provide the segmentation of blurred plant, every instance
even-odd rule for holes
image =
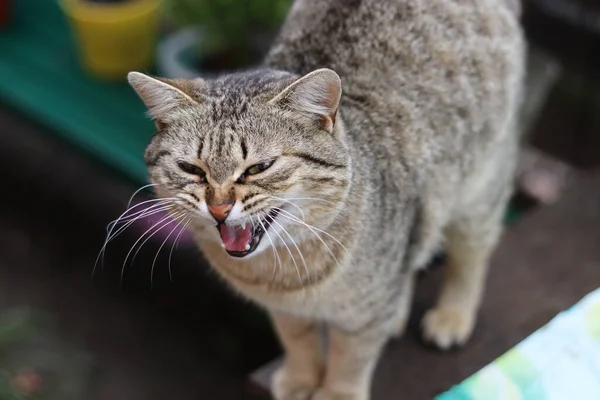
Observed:
[[[124,3],[132,0],[86,0],[86,1],[94,3],[111,4],[120,3]]]
[[[166,0],[167,10],[173,21],[178,27],[197,26],[202,29],[203,35],[199,50],[203,56],[218,54],[227,58],[237,66],[253,62],[257,51],[267,43],[277,31],[282,23],[293,0]]]
[[[73,400],[82,398],[90,375],[90,360],[87,355],[69,346],[57,336],[52,323],[46,315],[29,308],[17,308],[0,313],[0,400]]]

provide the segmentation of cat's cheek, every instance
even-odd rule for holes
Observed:
[[[162,185],[160,183],[156,183],[153,181],[154,186],[154,190],[157,196],[161,198],[168,198],[173,197],[174,194],[172,193]]]
[[[210,214],[206,203],[205,201],[201,201],[198,207],[198,210],[201,215],[207,218],[210,218]]]

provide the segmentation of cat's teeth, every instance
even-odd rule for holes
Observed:
[[[245,248],[245,252],[246,251],[250,250],[250,246],[251,248],[250,244],[246,244]]]
[[[225,244],[223,243],[221,243],[221,247],[225,249]]]
[[[247,224],[245,221],[242,226],[242,229],[245,230],[247,225]]]

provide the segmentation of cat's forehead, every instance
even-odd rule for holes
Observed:
[[[195,124],[202,135],[212,137],[213,147],[220,147],[215,143],[221,143],[221,147],[225,147],[229,144],[244,139],[248,146],[262,147],[267,145],[277,131],[281,124],[281,113],[274,107],[266,103],[278,94],[296,77],[290,73],[268,70],[255,71],[228,75],[216,80],[207,81],[204,100],[198,105]]]
[[[276,116],[270,116],[262,110],[256,109],[256,106],[247,101],[236,102],[230,101],[226,104],[219,102],[205,104],[205,108],[198,116],[179,127],[180,131],[178,135],[181,150],[186,152],[186,158],[192,159],[196,158],[211,171],[211,175],[216,181],[221,181],[236,174],[241,166],[248,163],[261,162],[276,156],[281,150],[283,143],[280,137],[280,130],[276,128],[279,124]]]
[[[205,91],[208,96],[214,99],[220,99],[223,101],[230,99],[250,99],[258,97],[264,94],[276,94],[299,77],[287,72],[268,69],[259,69],[244,72],[240,72],[226,75],[216,79],[206,81]]]
[[[281,142],[274,140],[269,130],[249,129],[250,124],[228,120],[223,122],[213,129],[199,137],[195,156],[209,169],[212,177],[215,181],[222,182],[239,173],[239,169],[247,167],[247,164],[251,164],[266,161],[277,156],[280,152]]]
[[[198,99],[198,104],[185,111],[188,115],[188,122],[192,122],[211,135],[221,135],[225,132],[232,130],[237,131],[251,130],[258,125],[263,125],[268,122],[269,117],[267,102],[274,97],[294,79],[294,75],[284,72],[269,70],[261,70],[227,75],[218,79],[206,81],[201,94]]]
[[[282,122],[281,117],[275,108],[262,102],[253,101],[246,98],[233,96],[225,99],[210,101],[203,105],[198,117],[190,128],[193,133],[200,135],[212,152],[220,154],[233,145],[239,145],[243,142],[245,147],[262,147],[269,144]]]
[[[186,158],[197,158],[208,167],[218,180],[231,176],[243,163],[262,162],[270,158],[275,158],[285,145],[285,124],[278,109],[266,103],[296,78],[288,73],[269,70],[262,70],[228,75],[219,79],[207,81],[201,101],[191,109],[183,110],[186,116],[171,128],[177,139],[181,151],[187,153]]]

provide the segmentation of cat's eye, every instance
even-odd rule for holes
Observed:
[[[193,164],[182,161],[181,160],[178,164],[179,168],[186,173],[200,177],[200,182],[205,182],[206,178],[206,175],[204,171],[199,167]]]
[[[266,170],[267,169],[273,164],[273,160],[268,162],[262,163],[254,165],[247,169],[244,174],[247,175],[255,175]]]
[[[272,166],[274,162],[274,160],[266,162],[257,164],[256,164],[252,166],[245,170],[245,172],[239,177],[238,182],[240,182],[244,180],[247,176],[255,175],[260,173],[266,170]]]

